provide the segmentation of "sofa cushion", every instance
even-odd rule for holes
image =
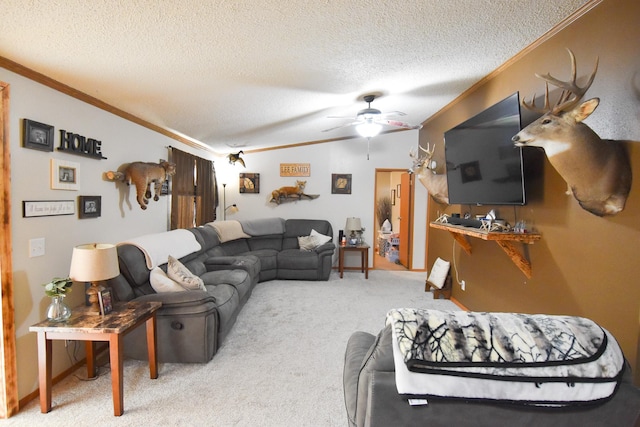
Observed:
[[[228,284],[236,288],[241,301],[245,300],[250,292],[252,285],[252,280],[247,271],[238,269],[236,270],[224,270],[212,271],[205,273],[201,276],[206,286],[207,285],[211,285]]]
[[[249,247],[250,251],[256,251],[260,250],[267,249],[278,251],[282,250],[282,234],[278,235],[266,235],[254,237],[246,240]]]
[[[296,249],[286,249],[277,254],[278,269],[303,270],[317,270],[319,263],[319,257],[315,252],[303,251]]]
[[[251,250],[248,244],[247,239],[239,239],[222,243],[217,247],[211,249],[211,254],[217,256],[230,256],[237,255],[248,252]]]
[[[188,290],[205,290],[203,280],[189,271],[182,263],[170,255],[167,265],[167,273],[168,277],[177,282],[181,286]]]
[[[172,292],[180,292],[187,290],[166,275],[167,274],[159,267],[155,267],[151,270],[149,279],[152,287],[157,293]]]

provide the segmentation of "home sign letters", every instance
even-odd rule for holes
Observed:
[[[57,150],[71,152],[69,153],[100,159],[106,159],[106,157],[102,156],[101,147],[102,142],[92,138],[87,138],[84,136],[61,129],[60,132],[60,144]]]

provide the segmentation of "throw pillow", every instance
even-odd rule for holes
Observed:
[[[318,246],[316,237],[314,236],[299,236],[298,238],[298,242],[300,249],[306,251],[310,251],[314,249]]]
[[[206,290],[202,279],[189,271],[182,263],[172,256],[168,256],[167,273],[170,278],[175,281],[181,286],[187,290]]]
[[[166,273],[159,267],[156,267],[151,270],[150,275],[150,282],[153,289],[158,293],[177,292],[181,292],[187,290],[181,286],[177,283],[168,277]]]
[[[317,246],[320,246],[330,241],[332,238],[331,236],[327,236],[317,232],[314,228],[309,235],[315,237],[317,242]]]
[[[450,262],[444,260],[438,257],[435,262],[427,280],[439,289],[442,289],[450,269]]]

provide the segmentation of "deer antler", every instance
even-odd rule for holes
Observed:
[[[566,82],[560,80],[552,76],[548,73],[544,75],[534,74],[539,78],[545,80],[545,98],[544,105],[541,109],[535,106],[535,93],[531,102],[527,103],[525,99],[520,103],[529,110],[541,113],[545,113],[550,111],[555,114],[572,109],[582,98],[593,82],[598,68],[598,57],[596,60],[594,69],[585,86],[581,87],[577,85],[576,79],[577,71],[575,56],[571,50],[567,49],[571,59],[571,80]],[[562,93],[553,108],[550,107],[549,98],[549,91],[548,87],[549,83],[557,87],[562,89]]]
[[[420,146],[418,147],[426,153],[426,160],[430,160],[433,156],[435,149],[435,143],[433,147],[434,148],[428,149],[430,148],[430,144],[428,142],[427,145],[426,149]]]

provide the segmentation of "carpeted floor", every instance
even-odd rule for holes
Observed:
[[[431,293],[424,293],[425,273],[372,270],[367,281],[361,273],[350,272],[342,279],[334,272],[328,282],[272,281],[258,284],[229,335],[213,359],[207,364],[160,364],[158,380],[150,380],[147,362],[126,360],[124,370],[124,414],[120,417],[113,417],[110,375],[107,366],[104,374],[92,382],[79,379],[87,374],[83,368],[53,387],[53,410],[47,414],[40,414],[38,399],[32,401],[15,416],[1,423],[8,426],[69,426],[73,425],[126,426],[347,426],[342,389],[343,358],[347,340],[353,331],[360,330],[376,333],[384,326],[385,314],[390,308],[413,307],[459,309],[453,302],[442,300],[434,301]]]

